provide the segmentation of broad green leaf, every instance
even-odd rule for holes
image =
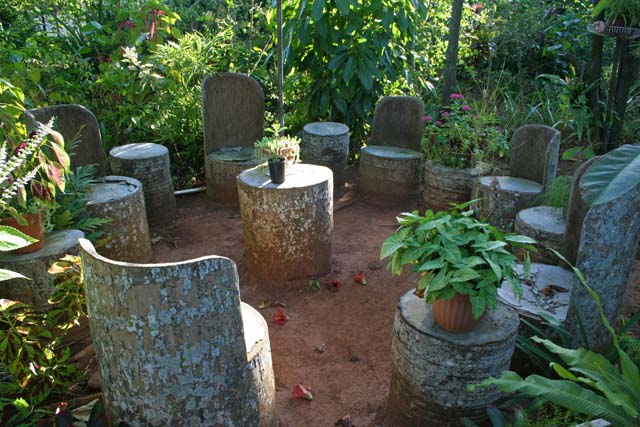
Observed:
[[[585,173],[580,180],[580,186],[585,192],[584,198],[588,205],[592,206],[607,203],[621,196],[627,192],[637,187],[640,183],[640,146],[634,145],[623,145],[607,154],[594,162]]]
[[[470,299],[472,306],[472,312],[474,319],[478,319],[484,312],[486,307],[486,299],[482,296],[471,296]]]
[[[19,273],[4,269],[0,269],[0,281],[4,281],[17,278],[21,278],[31,280]]]
[[[312,7],[311,16],[315,22],[319,21],[322,18],[325,1],[326,0],[315,0],[313,5]]]
[[[400,249],[404,247],[405,243],[401,236],[397,234],[393,234],[386,239],[381,246],[381,250],[380,259],[383,259],[392,255]]]
[[[489,241],[491,242],[487,242],[477,243],[471,246],[476,249],[482,251],[492,251],[503,247],[507,245],[507,243],[502,241]]]
[[[628,387],[634,395],[637,402],[640,402],[640,375],[638,367],[631,359],[622,349],[618,351],[622,373],[623,378]]]
[[[436,291],[441,289],[445,287],[448,283],[449,276],[447,273],[446,269],[441,269],[438,273],[433,279],[428,287],[428,291]]]
[[[12,227],[0,225],[0,251],[6,252],[22,248],[27,246],[38,241],[38,240],[31,237]]]
[[[535,239],[526,236],[518,235],[505,235],[504,238],[507,242],[513,243],[528,244],[535,244],[537,243]]]
[[[416,270],[416,272],[423,272],[442,268],[445,264],[445,262],[442,258],[438,258],[438,259],[428,261],[419,265],[419,266]]]
[[[480,276],[477,271],[470,268],[463,268],[463,269],[456,270],[451,279],[450,282],[465,282],[473,280],[479,278]]]

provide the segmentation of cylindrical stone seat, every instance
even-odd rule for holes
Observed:
[[[238,191],[243,228],[243,235],[247,264],[251,273],[260,278],[285,280],[314,275],[321,275],[330,271],[333,224],[333,190],[332,173],[330,169],[322,166],[303,164],[297,164],[286,167],[285,183],[277,185],[270,182],[267,167],[259,166],[246,171],[238,176]]]
[[[562,208],[558,207],[544,206],[537,206],[522,210],[517,214],[515,224],[515,233],[533,238],[537,241],[539,248],[539,252],[530,252],[531,261],[544,264],[558,265],[560,262],[560,258],[544,248],[551,248],[561,253],[564,253],[564,236],[566,228],[566,222],[564,213]]]
[[[423,171],[423,175],[422,208],[436,211],[447,210],[451,208],[451,203],[460,204],[465,203],[471,200],[474,186],[477,178],[490,172],[490,167],[454,168],[448,167],[425,159]]]
[[[539,195],[542,194],[543,188],[541,184],[531,180],[509,176],[483,176],[478,179],[474,198],[478,198],[477,207],[479,216],[485,219],[491,224],[503,232],[513,232],[514,228],[515,219],[518,212],[531,206]]]
[[[108,176],[96,180],[93,190],[87,195],[87,213],[92,216],[111,219],[110,223],[101,226],[109,242],[99,248],[101,254],[114,260],[129,262],[147,262],[152,255],[151,243],[142,186],[141,182],[134,178],[122,176]]]
[[[428,427],[459,426],[459,417],[467,417],[476,422],[486,420],[486,406],[497,401],[501,395],[496,387],[479,388],[472,392],[467,391],[467,385],[476,384],[491,376],[496,377],[509,368],[510,360],[514,350],[519,321],[517,313],[506,305],[499,303],[495,311],[486,313],[474,330],[456,335],[445,331],[435,324],[431,306],[426,304],[423,298],[418,298],[410,290],[400,300],[395,317],[392,347],[392,376],[384,426],[389,427]]]
[[[151,143],[135,143],[113,148],[110,152],[110,160],[111,170],[114,175],[127,176],[137,179],[142,183],[148,222],[152,225],[161,225],[174,222],[176,213],[176,205],[173,182],[170,171],[170,162],[168,148],[162,145]]]
[[[246,170],[257,166],[259,162],[255,157],[255,151],[254,147],[226,147],[213,152],[206,156],[205,161],[205,170],[207,186],[207,194],[210,199],[226,205],[238,205],[238,194],[236,181],[239,174]]]
[[[77,230],[59,230],[46,235],[44,247],[38,251],[25,254],[16,254],[4,253],[0,255],[0,268],[7,269],[22,274],[30,280],[20,278],[12,279],[2,282],[0,289],[0,297],[15,300],[36,306],[45,305],[55,289],[54,276],[48,273],[49,267],[54,263],[67,254],[72,255],[78,255],[78,240],[84,237],[84,232]]]
[[[334,190],[342,188],[345,182],[345,170],[347,166],[350,139],[349,134],[349,128],[345,124],[332,122],[314,122],[304,126],[303,131],[303,136],[300,151],[301,160],[306,163],[329,167],[333,171]]]
[[[83,239],[81,243],[84,282],[91,334],[98,362],[106,413],[112,424],[127,423],[133,427],[152,426],[171,426],[276,427],[275,400],[275,386],[267,325],[264,319],[256,310],[240,301],[238,275],[234,262],[228,258],[211,256],[181,262],[161,264],[134,264],[114,261],[99,255],[88,241]]]
[[[368,145],[362,149],[360,156],[360,190],[366,196],[366,201],[375,204],[388,204],[399,203],[416,197],[418,190],[423,157],[421,153],[407,148],[391,146]]]

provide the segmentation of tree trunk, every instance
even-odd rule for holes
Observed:
[[[459,38],[461,26],[461,22],[464,0],[453,0],[449,30],[449,35],[445,66],[443,76],[442,105],[447,105],[449,102],[449,97],[453,92],[457,84],[457,77],[456,79],[457,69]]]
[[[603,61],[603,54],[604,38],[596,34],[591,34],[591,45],[589,59],[589,68],[587,72],[587,86],[591,88],[588,93],[588,98],[589,106],[593,114],[593,139],[597,152],[600,152],[604,143],[604,131],[603,122],[604,124],[603,112],[600,104],[602,95],[599,82],[602,73]],[[599,20],[603,19],[602,13],[594,19]]]

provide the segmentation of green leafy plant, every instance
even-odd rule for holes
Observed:
[[[269,161],[274,161],[279,158],[284,159],[289,164],[295,163],[299,160],[300,142],[300,138],[294,137],[277,135],[267,136],[263,138],[255,143],[256,157],[260,162]]]
[[[528,250],[535,250],[532,245],[536,241],[528,237],[511,234],[502,234],[491,225],[479,221],[472,217],[473,210],[465,210],[471,202],[463,205],[459,205],[448,211],[433,212],[427,209],[423,217],[416,212],[402,214],[396,218],[401,227],[383,242],[380,255],[381,259],[389,257],[388,267],[393,274],[398,275],[402,274],[405,264],[411,266],[411,271],[423,274],[417,285],[418,294],[426,291],[426,300],[428,304],[436,300],[447,300],[458,294],[469,295],[473,310],[473,317],[477,319],[488,309],[495,309],[498,289],[505,280],[517,296],[523,295],[520,280],[515,270],[516,257],[507,250],[509,246],[522,247]],[[530,266],[528,252],[525,252],[524,275],[528,276]]]
[[[608,12],[608,17],[609,23],[613,23],[616,17],[622,18],[626,26],[632,27],[640,24],[640,0],[600,0],[593,9],[593,16],[596,16],[603,12]]]
[[[565,211],[568,207],[572,181],[572,177],[568,175],[562,175],[554,179],[548,186],[544,193],[538,197],[536,204],[543,206],[561,207]]]

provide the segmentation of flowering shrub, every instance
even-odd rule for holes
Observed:
[[[493,113],[481,112],[467,104],[462,94],[455,93],[450,96],[451,104],[441,110],[437,116],[427,114],[424,118],[426,125],[426,133],[422,145],[423,150],[429,159],[449,167],[460,168],[472,167],[480,162],[491,161],[497,157],[503,157],[507,152],[507,144],[505,136]]]

